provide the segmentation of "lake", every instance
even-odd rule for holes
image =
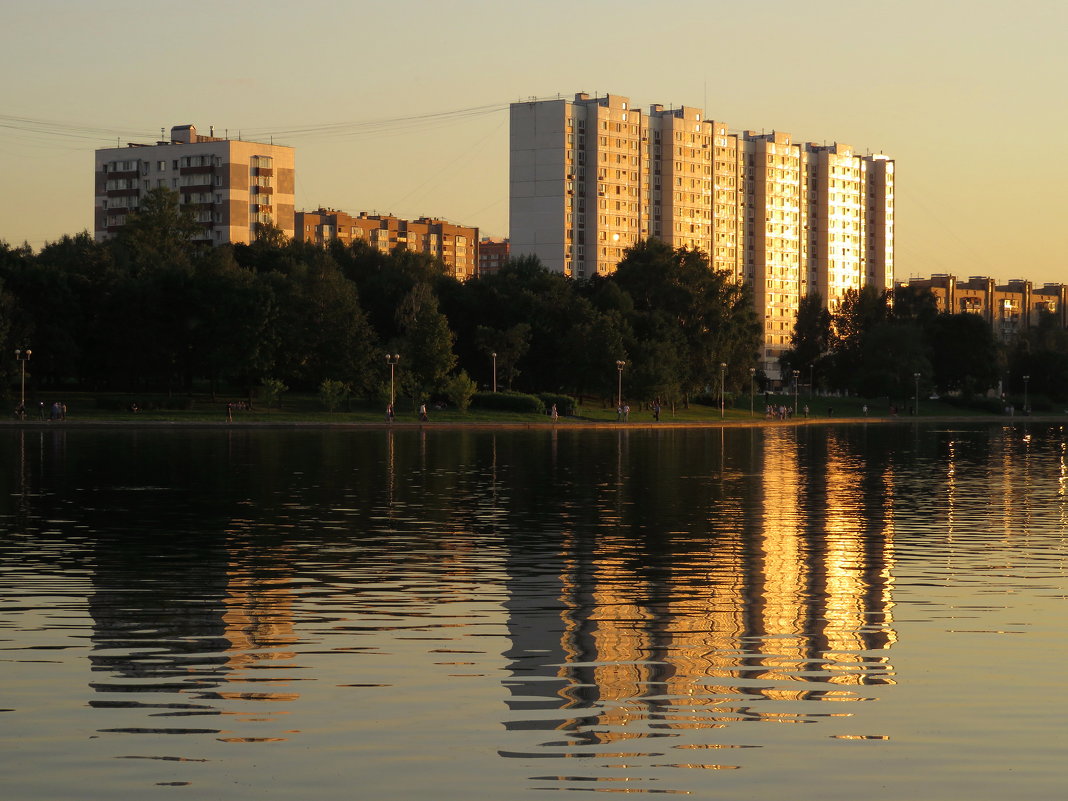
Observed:
[[[533,799],[552,791],[689,794],[711,799],[1050,799],[1064,796],[1068,660],[1068,432],[1058,425],[1021,421],[1011,424],[912,423],[683,429],[474,430],[2,428],[0,438],[0,775],[5,799],[66,799]]]

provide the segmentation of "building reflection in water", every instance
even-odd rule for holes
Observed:
[[[676,483],[693,487],[690,492],[635,480],[624,436],[618,441],[618,474],[605,482],[604,513],[613,520],[595,531],[565,530],[555,553],[521,552],[514,555],[509,606],[511,635],[510,730],[549,729],[567,733],[568,741],[543,745],[595,746],[689,730],[720,728],[742,721],[800,722],[841,712],[791,703],[796,701],[865,701],[862,686],[894,683],[888,651],[895,641],[892,614],[892,472],[888,466],[864,463],[855,443],[825,430],[810,440],[804,429],[773,429],[727,443],[712,433],[700,458],[702,476],[681,474]],[[658,530],[639,518],[643,503],[664,509],[666,500],[689,507],[690,530]],[[642,543],[636,553],[620,545],[622,541]]]
[[[272,729],[265,737],[261,726],[286,713],[281,705],[301,697],[295,690],[293,600],[288,585],[288,555],[284,546],[265,552],[254,549],[237,520],[224,537],[174,532],[164,535],[98,542],[89,608],[94,623],[90,661],[94,675],[91,685],[97,695],[89,703],[95,708],[140,710],[148,718],[136,717],[130,727],[101,729],[108,732],[213,734],[223,742],[282,741],[294,732]],[[255,737],[241,729],[255,722]]]

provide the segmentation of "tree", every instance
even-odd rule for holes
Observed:
[[[314,390],[325,377],[343,381],[361,395],[368,395],[379,385],[372,364],[377,352],[376,338],[363,310],[354,284],[343,276],[329,254],[321,248],[292,243],[285,247],[285,259],[278,263],[279,268],[261,275],[275,298],[272,317],[267,326],[272,352],[267,360],[275,374],[301,388]]]
[[[319,390],[319,395],[322,402],[329,412],[334,412],[342,403],[346,401],[350,394],[350,388],[346,383],[330,379],[324,379],[320,385]]]
[[[727,363],[727,377],[729,385],[738,386],[749,381],[749,368],[755,364],[760,345],[761,330],[752,305],[750,288],[736,282],[728,272],[712,270],[706,255],[698,250],[671,247],[657,238],[639,242],[628,250],[612,278],[633,301],[634,311],[628,318],[634,339],[627,343],[637,374],[648,376],[645,392],[651,392],[657,385],[667,391],[674,386],[684,396],[700,393],[719,382],[720,363]]]
[[[833,354],[833,382],[838,388],[858,391],[858,377],[863,361],[866,335],[879,324],[887,321],[889,317],[889,293],[872,285],[866,285],[859,291],[853,288],[846,291],[837,310],[832,316],[830,347]]]
[[[961,313],[936,315],[927,325],[928,346],[931,356],[934,383],[940,392],[959,392],[966,397],[986,390],[996,385],[999,375],[998,364],[998,351],[992,328],[986,320],[977,314]]]
[[[276,378],[265,378],[262,384],[262,390],[264,402],[268,410],[276,404],[281,408],[280,400],[283,393],[285,393],[289,388],[284,382]]]
[[[460,412],[466,412],[470,405],[473,398],[477,391],[477,384],[462,370],[449,378],[445,383],[444,392],[447,398],[456,405]]]
[[[190,207],[181,205],[178,193],[164,187],[156,187],[144,196],[138,209],[131,212],[112,243],[117,261],[134,273],[165,266],[190,267],[197,247],[193,239],[204,229],[195,220]]]
[[[445,378],[456,364],[456,358],[452,350],[453,336],[445,316],[440,312],[437,300],[427,283],[419,283],[408,293],[397,312],[397,319],[402,335],[399,351],[403,355],[405,362],[401,383],[410,394],[414,405],[432,393],[442,389]]]
[[[901,323],[885,320],[877,323],[866,331],[861,341],[861,349],[854,372],[850,378],[850,388],[864,397],[873,398],[882,396],[904,399],[912,397],[915,384],[914,374],[919,372],[924,381],[928,380],[932,372],[922,331],[918,326],[908,323]]]
[[[831,314],[825,308],[822,296],[816,291],[801,298],[791,340],[791,348],[780,357],[781,375],[787,375],[796,368],[803,375],[810,371],[815,380],[816,369],[826,357],[830,349],[831,333]]]
[[[510,391],[518,373],[517,364],[529,349],[532,328],[529,323],[521,322],[505,330],[499,330],[488,326],[478,325],[475,331],[475,338],[482,353],[496,363],[497,367],[504,375],[506,388]]]

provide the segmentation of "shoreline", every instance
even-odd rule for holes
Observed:
[[[1068,424],[1068,415],[1006,416],[1002,415],[946,416],[922,416],[870,416],[816,417],[781,420],[763,418],[674,422],[669,420],[627,422],[579,420],[512,422],[471,421],[409,422],[362,421],[356,422],[283,421],[184,421],[162,420],[129,421],[117,420],[18,420],[0,421],[0,427],[24,430],[66,429],[196,429],[219,430],[263,429],[402,430],[412,431],[441,430],[649,430],[668,429],[672,430],[771,427],[796,427],[818,425],[909,425],[917,423],[1016,425],[1021,423]]]

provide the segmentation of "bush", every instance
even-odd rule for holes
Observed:
[[[942,396],[940,402],[952,407],[973,410],[988,414],[1005,414],[1005,408],[1011,401],[1004,401],[998,398],[981,397],[975,396],[967,399],[959,396]]]
[[[324,379],[319,388],[319,395],[322,402],[329,412],[333,412],[350,396],[350,387],[345,383],[340,381],[329,379]]]
[[[544,406],[544,411],[547,415],[555,403],[557,407],[558,414],[562,416],[571,416],[576,413],[577,403],[575,399],[570,396],[550,393],[541,393],[537,396],[542,402]]]
[[[543,401],[537,396],[513,392],[478,392],[473,396],[471,404],[472,408],[520,413],[527,413],[544,414],[546,410]]]
[[[261,393],[268,411],[275,403],[281,409],[281,395],[289,389],[280,379],[271,378],[267,378],[262,381]]]
[[[710,407],[718,409],[720,405],[720,397],[718,391],[714,393],[703,393],[690,399],[691,403]],[[724,397],[724,404],[726,408],[734,408],[736,404],[736,398],[733,392],[725,392]],[[746,407],[748,407],[748,393],[745,396]]]
[[[444,388],[445,394],[451,403],[457,406],[460,412],[466,412],[477,390],[477,385],[468,375],[465,371],[461,371],[447,380]]]

